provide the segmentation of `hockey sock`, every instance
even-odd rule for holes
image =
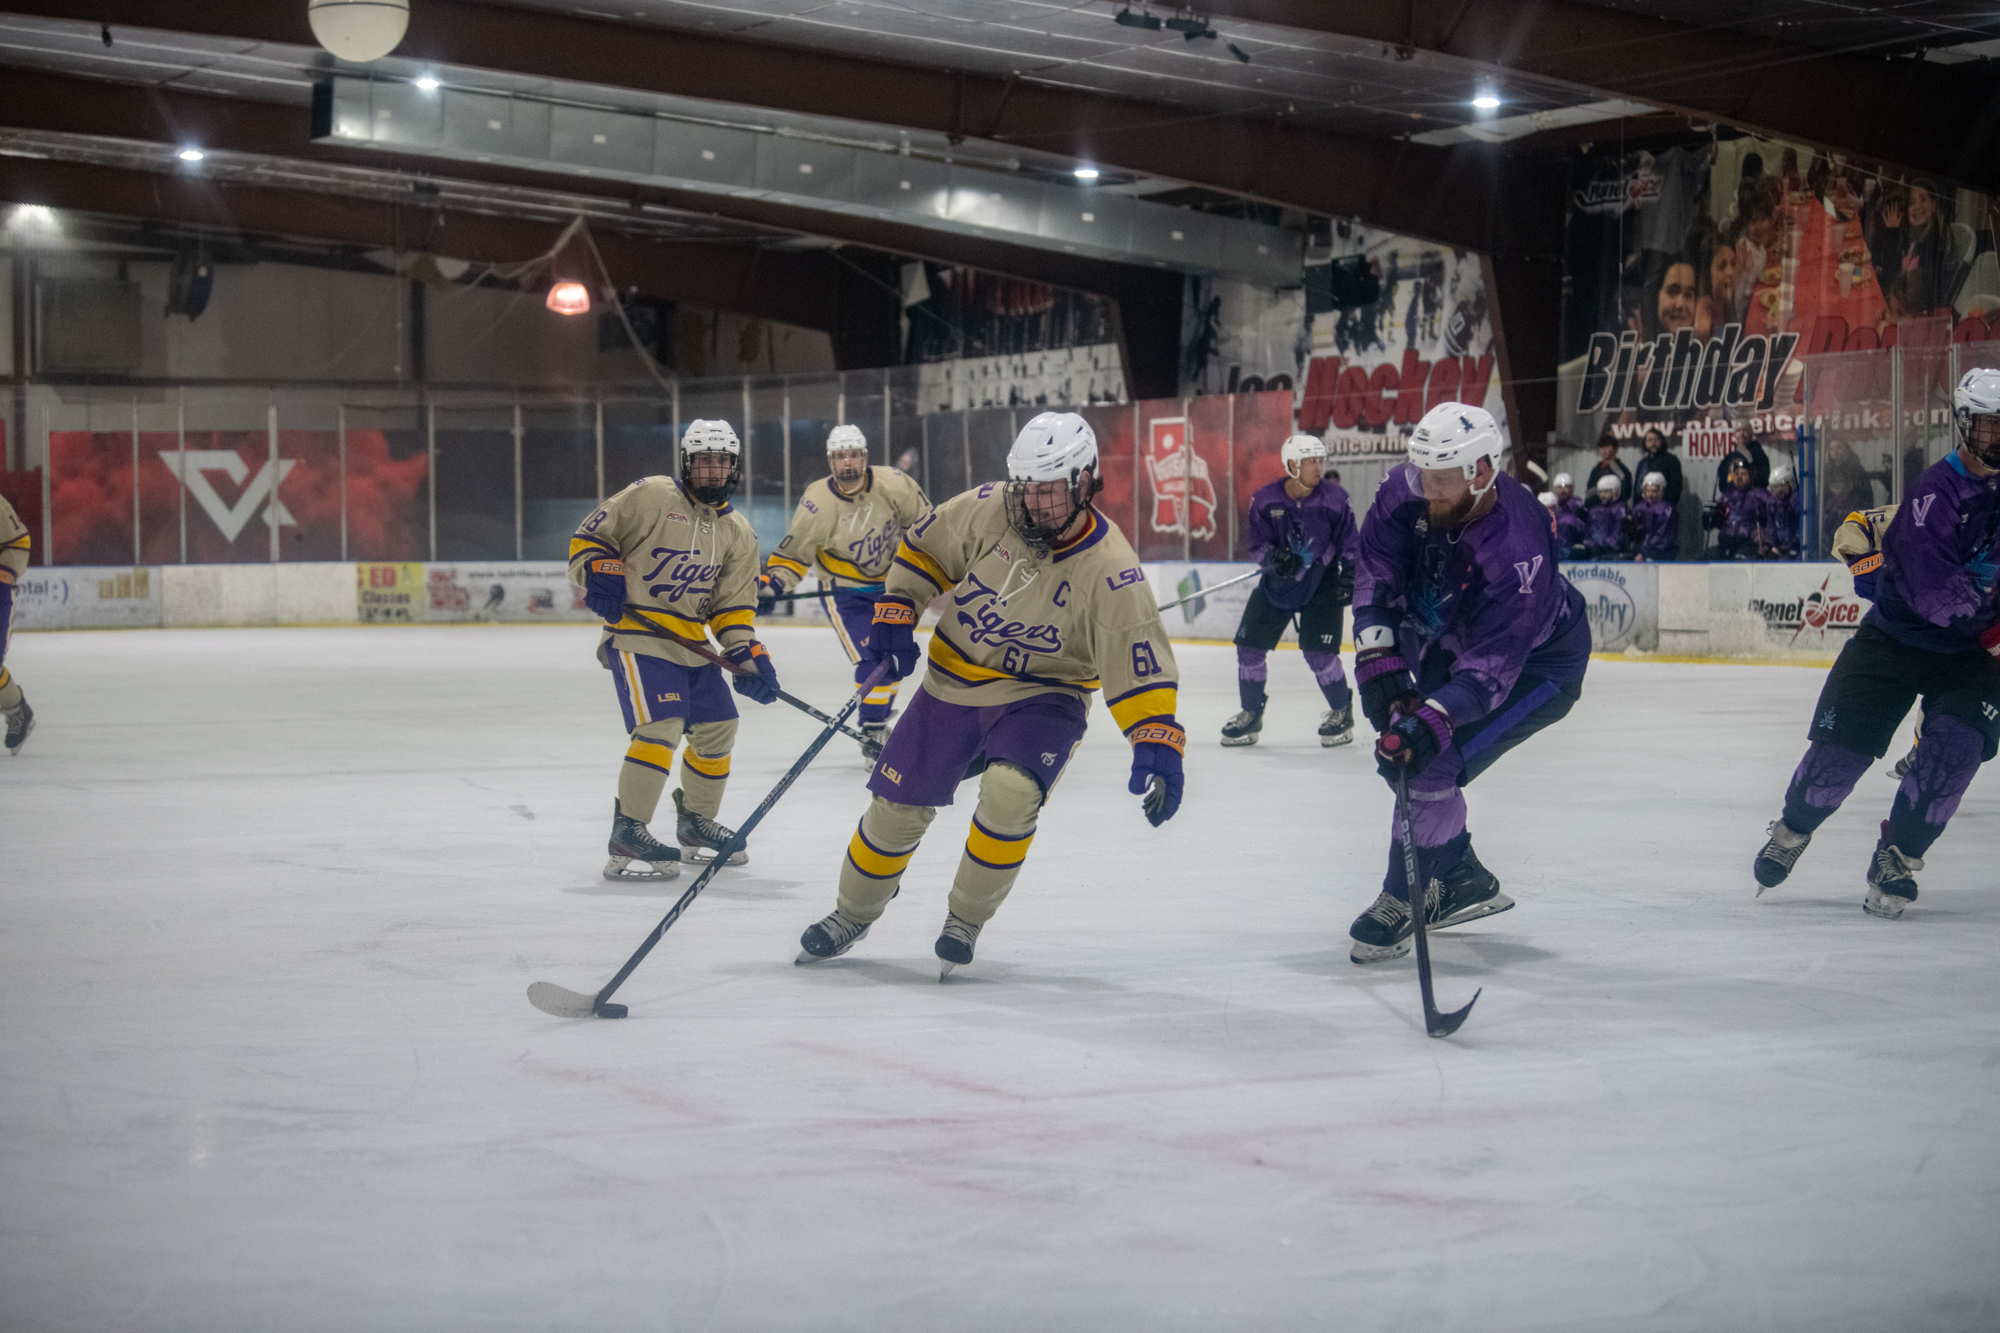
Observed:
[[[711,820],[718,816],[730,769],[730,755],[738,723],[735,718],[723,721],[696,724],[689,729],[688,740],[682,756],[682,778],[683,802],[686,809]]]
[[[1926,719],[1921,746],[1917,747],[1915,761],[1899,787],[1885,833],[1890,844],[1909,857],[1922,858],[1943,831],[1981,763],[1985,740],[1975,728],[1953,715]]]
[[[899,682],[886,680],[868,693],[858,711],[860,722],[865,725],[885,723],[890,715]],[[865,664],[865,669],[859,669],[857,684],[866,680],[868,674],[872,673],[875,664],[871,661]]]
[[[1034,837],[1043,792],[1039,781],[1018,767],[1003,761],[991,764],[982,775],[979,800],[949,899],[950,912],[973,924],[983,924],[995,914],[1013,886]]]
[[[1339,654],[1307,651],[1304,657],[1330,708],[1337,710],[1349,708],[1351,702],[1351,690],[1345,678]]]
[[[1419,855],[1420,873],[1430,879],[1442,880],[1457,872],[1463,864],[1470,842],[1469,831],[1463,831],[1440,846],[1426,846],[1419,837]],[[1409,898],[1400,838],[1391,842],[1388,871],[1382,888],[1393,897],[1408,904]]]
[[[8,669],[0,666],[0,712],[12,712],[20,706],[23,698],[23,691]]]
[[[1873,762],[1871,757],[1828,741],[1814,740],[1795,771],[1787,790],[1782,816],[1787,826],[1799,833],[1813,833],[1843,803],[1860,777]]]
[[[1457,780],[1456,749],[1435,761],[1410,784],[1411,814],[1422,873],[1429,878],[1443,879],[1458,870],[1470,841],[1466,826],[1466,805]],[[1401,835],[1392,813],[1392,831],[1388,870],[1383,889],[1407,903],[1408,897],[1401,846]]]
[[[641,724],[633,733],[620,772],[617,795],[623,813],[643,823],[649,823],[655,813],[669,773],[674,749],[682,734],[684,723],[679,717]]]
[[[1237,651],[1239,693],[1242,709],[1259,714],[1266,706],[1267,657],[1267,650],[1238,646]]]
[[[877,920],[898,888],[902,875],[936,812],[932,807],[906,805],[875,796],[854,833],[840,871],[838,908],[855,921],[870,922]]]

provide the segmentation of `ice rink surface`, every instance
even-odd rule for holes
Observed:
[[[41,716],[30,746],[0,768],[0,1329],[19,1330],[1596,1330],[1975,1330],[2000,1328],[2000,787],[1984,773],[1922,875],[1921,901],[1898,923],[1862,915],[1863,866],[1893,789],[1879,764],[1783,887],[1756,901],[1748,868],[1798,755],[1821,670],[1594,662],[1580,706],[1469,789],[1476,845],[1520,907],[1436,939],[1441,1003],[1485,994],[1458,1038],[1423,1036],[1412,963],[1351,966],[1345,928],[1379,888],[1391,802],[1362,745],[1322,751],[1312,733],[1321,707],[1297,654],[1276,654],[1264,744],[1225,752],[1215,730],[1236,705],[1230,648],[1181,648],[1189,779],[1181,816],[1154,832],[1125,791],[1127,748],[1101,709],[977,962],[940,987],[931,950],[975,793],[941,814],[887,917],[848,959],[795,969],[797,934],[826,911],[867,772],[851,742],[836,742],[621,992],[630,1020],[559,1022],[528,1006],[530,980],[593,990],[617,968],[685,885],[617,886],[599,878],[624,734],[588,628],[459,628],[23,634],[8,658]],[[795,712],[748,705],[723,819],[745,815],[816,731]],[[786,687],[832,710],[849,671],[825,629],[767,634]]]

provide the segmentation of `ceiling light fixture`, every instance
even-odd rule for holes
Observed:
[[[441,85],[440,80],[434,76],[426,75],[417,78],[414,82],[417,88],[424,91],[436,91]]]
[[[1100,171],[1094,167],[1084,166],[1075,167],[1073,174],[1078,180],[1093,181],[1100,177]]]
[[[199,162],[205,159],[205,154],[197,148],[189,147],[180,150],[177,155],[181,161],[191,163]]]
[[[1490,110],[1497,109],[1501,104],[1501,100],[1495,96],[1487,94],[1475,97],[1470,104],[1476,109],[1483,110]]]
[[[576,315],[586,313],[590,310],[590,300],[587,289],[581,283],[573,281],[563,281],[555,284],[550,290],[546,300],[547,309],[563,315]]]

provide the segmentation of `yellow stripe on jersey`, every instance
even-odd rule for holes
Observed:
[[[966,660],[940,631],[932,634],[928,657],[940,670],[969,684],[980,684],[1002,680],[1018,680],[1064,686],[1084,691],[1094,691],[1101,688],[1101,681],[1095,677],[1082,680],[1070,680],[1016,673],[972,663]]]
[[[713,779],[727,778],[730,771],[730,758],[727,754],[713,757],[699,755],[690,747],[684,751],[682,760],[684,768],[702,776]]]
[[[1127,732],[1148,718],[1174,715],[1177,707],[1177,686],[1169,684],[1130,693],[1107,705],[1115,723],[1122,732]]]
[[[863,583],[876,581],[877,577],[866,573],[856,564],[822,549],[817,558],[819,563],[829,572],[836,576]]]
[[[1033,832],[1012,837],[996,835],[986,829],[974,817],[967,837],[966,854],[981,864],[993,869],[1015,869],[1023,863],[1034,837]]]
[[[941,565],[924,552],[914,547],[906,537],[899,546],[894,558],[928,578],[943,592],[953,586]]]
[[[628,746],[626,761],[655,769],[663,773],[670,772],[673,750],[672,745],[656,739],[635,735]]]
[[[579,555],[591,552],[600,552],[615,558],[618,554],[617,550],[601,539],[574,534],[569,541],[569,560],[574,561]]]
[[[714,626],[718,633],[730,628],[754,629],[755,609],[737,609],[721,612],[711,617],[710,624]]]
[[[705,626],[703,622],[689,619],[672,612],[649,607],[635,609],[644,611],[646,619],[642,619],[630,612],[612,627],[612,633],[633,633],[644,634],[664,629],[697,641],[706,642]]]
[[[767,565],[777,567],[803,577],[810,572],[808,566],[789,557],[773,554],[768,558]]]
[[[915,847],[899,854],[885,853],[872,846],[858,828],[849,843],[848,858],[860,873],[873,879],[888,879],[901,875],[914,855]]]
[[[11,549],[18,548],[24,550],[30,549],[31,541],[31,534],[24,532],[20,536],[5,543],[0,543],[0,549]]]

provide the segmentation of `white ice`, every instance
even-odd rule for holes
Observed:
[[[1878,764],[1782,888],[1755,900],[1748,867],[1799,753],[1820,670],[1594,662],[1581,706],[1470,788],[1476,844],[1520,907],[1436,940],[1441,1001],[1484,996],[1456,1039],[1424,1037],[1412,963],[1351,966],[1345,927],[1379,888],[1390,804],[1363,745],[1322,751],[1312,733],[1321,707],[1298,655],[1277,654],[1264,743],[1244,751],[1214,744],[1236,701],[1230,648],[1181,649],[1190,770],[1181,816],[1154,832],[1126,793],[1127,749],[1101,710],[975,963],[940,986],[932,950],[973,797],[942,813],[888,916],[848,959],[795,969],[796,936],[827,910],[866,772],[851,742],[837,742],[624,988],[627,1022],[552,1020],[523,998],[536,978],[590,991],[611,975],[684,886],[615,886],[599,878],[623,731],[587,627],[458,628],[23,634],[8,657],[42,719],[27,749],[0,768],[0,1329],[16,1330],[1373,1329],[1915,1330],[2000,1328],[2000,788],[1977,782],[1898,923],[1862,914],[1864,862],[1894,789]],[[748,705],[723,817],[740,820],[814,735],[800,715]],[[826,630],[776,629],[767,637],[787,687],[831,708],[849,671]]]

